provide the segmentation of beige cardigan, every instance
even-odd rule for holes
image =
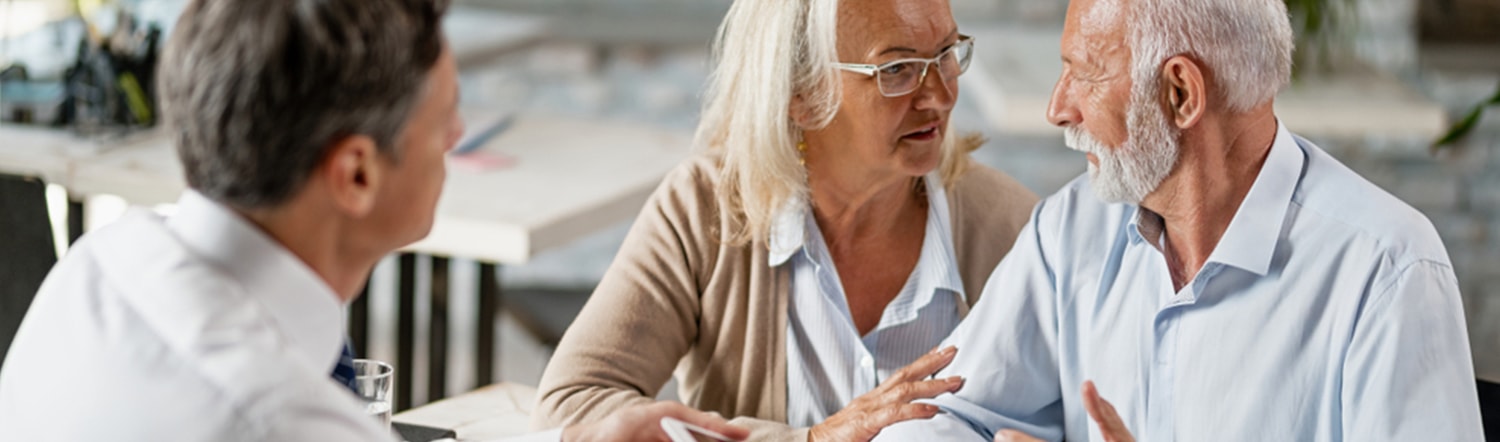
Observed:
[[[788,266],[770,267],[765,244],[723,245],[720,234],[729,230],[713,192],[718,175],[717,156],[698,155],[674,169],[651,196],[630,231],[618,255],[577,319],[564,335],[541,380],[531,425],[537,429],[599,420],[612,411],[634,404],[651,402],[675,371],[680,384],[680,399],[689,406],[734,418],[735,424],[751,427],[754,440],[806,440],[806,430],[786,426],[787,391],[785,345],[789,283]],[[1027,220],[1038,197],[1014,180],[991,168],[972,163],[947,190],[956,257],[969,306],[976,302],[986,281]]]

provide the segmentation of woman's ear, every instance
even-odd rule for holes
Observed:
[[[788,107],[788,114],[791,120],[799,129],[806,130],[811,129],[814,122],[812,116],[813,112],[805,99],[799,94],[793,96]]]

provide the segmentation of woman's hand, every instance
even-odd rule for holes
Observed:
[[[825,442],[868,441],[886,427],[894,423],[907,420],[931,418],[939,412],[939,407],[927,404],[912,404],[913,400],[934,397],[943,393],[959,391],[964,381],[958,376],[941,379],[928,379],[934,374],[951,363],[957,351],[955,347],[950,346],[928,353],[895,373],[875,389],[857,398],[840,411],[825,421],[811,428],[808,441]]]

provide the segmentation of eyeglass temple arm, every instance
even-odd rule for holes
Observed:
[[[861,64],[837,63],[836,67],[842,70],[854,72],[869,76],[874,76],[878,67],[877,65]]]

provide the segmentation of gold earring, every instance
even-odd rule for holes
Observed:
[[[807,149],[807,145],[805,142],[799,141],[796,146],[796,147],[799,152],[799,165],[805,166],[805,153]]]

